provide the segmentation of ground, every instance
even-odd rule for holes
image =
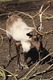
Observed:
[[[9,48],[8,41],[7,37],[4,35],[3,35],[4,39],[3,44],[1,38],[0,39],[0,66],[4,66],[2,65],[6,66],[8,63],[7,57],[9,52],[8,53]],[[53,34],[49,34],[47,35],[45,36],[47,37],[43,37],[43,43],[44,49],[45,51],[41,54],[46,55],[51,52],[53,52]],[[35,65],[36,62],[37,64],[38,58],[38,52],[34,49],[36,48],[32,49],[33,50],[29,51],[29,53],[27,53],[28,58],[27,59],[28,64],[29,68],[29,70]],[[16,57],[13,56],[16,56],[16,51],[15,46],[13,41],[12,39],[11,53],[12,57],[14,57],[11,61],[7,68],[5,68],[13,73],[16,73],[15,68],[16,70],[16,66],[17,60],[16,62]],[[47,72],[41,75],[38,75],[32,79],[32,78],[29,80],[50,80],[51,77],[52,78],[53,76],[53,67],[51,67],[51,69]],[[43,18],[43,24],[44,30],[42,31],[49,31],[53,29],[53,19],[49,20],[44,20]],[[48,68],[46,67],[49,67],[52,63],[53,65],[53,63],[52,61],[49,65],[47,62],[51,59],[49,57],[48,59],[44,61],[46,62],[41,65],[38,66],[40,66],[38,70],[38,71],[42,71],[46,69]],[[23,18],[26,22],[28,25],[33,26],[32,23],[32,21],[27,17],[23,17]],[[5,29],[5,23],[6,19],[0,19],[0,27],[3,27],[1,28]],[[23,71],[18,72],[19,78],[21,77],[29,71],[22,70]],[[53,8],[49,8],[45,13],[52,14],[53,16]],[[35,20],[36,26],[40,25],[39,24],[39,17],[36,17]],[[38,10],[35,10],[31,11],[26,11],[32,15],[34,15],[37,11]],[[0,30],[0,36],[2,34],[4,34],[4,32]],[[13,77],[9,77],[7,80],[15,80],[11,78]],[[53,53],[50,57],[52,58],[53,57]],[[46,48],[45,46],[46,44]],[[53,80],[53,79],[51,79],[52,80]]]

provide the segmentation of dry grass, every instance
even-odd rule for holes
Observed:
[[[42,26],[42,17],[43,17],[43,13],[49,8],[50,5],[45,10],[42,11],[42,9],[44,5],[41,6],[41,8],[40,8],[39,13],[36,14],[33,16],[27,13],[23,12],[16,11],[16,12],[19,12],[19,14],[25,15],[24,16],[27,16],[30,17],[30,19],[32,19],[32,23],[33,23],[36,32],[42,35],[43,34],[43,35],[50,34],[51,32],[53,32],[53,30],[46,32],[43,33],[41,30],[42,30],[42,27],[44,27]],[[30,79],[30,77],[39,75],[39,74],[43,74],[46,73],[53,66],[53,64],[50,65],[49,67],[47,67],[48,68],[40,72],[37,72],[38,69],[39,69],[40,66],[40,62],[47,58],[47,57],[50,56],[51,54],[53,54],[53,52],[44,57],[44,58],[40,59],[40,61],[37,62],[37,63],[35,63],[34,67],[33,67],[28,71],[28,73],[26,73],[26,75],[24,75],[22,78],[20,78],[20,80],[29,80]],[[5,72],[8,72],[10,75],[7,75],[8,76],[10,77],[10,76],[13,76],[14,77],[14,80],[17,80],[17,78],[16,77],[19,75],[12,73],[11,72],[1,67],[0,67],[0,76],[2,76],[4,80],[6,79],[6,75],[5,75]],[[37,29],[36,29],[36,25],[35,25],[34,19],[36,16],[39,16],[40,17],[40,26],[41,28],[40,28],[41,30],[40,31],[37,31]],[[2,15],[8,15],[11,14],[11,12],[9,13],[2,14],[0,16],[2,16]],[[6,32],[4,29],[0,28],[2,30]],[[3,36],[1,36],[1,39],[3,40]],[[53,79],[53,77],[49,79],[52,80]],[[13,13],[15,13],[14,11]],[[49,17],[51,19],[51,17]],[[53,16],[52,17],[53,18]],[[34,74],[34,73],[36,73]],[[47,18],[48,18],[48,17]],[[40,31],[41,31],[41,32]]]

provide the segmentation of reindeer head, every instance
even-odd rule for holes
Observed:
[[[39,51],[40,50],[42,50],[43,46],[42,41],[42,37],[41,32],[40,34],[37,28],[37,32],[33,30],[33,31],[27,34],[29,37],[30,35],[31,40],[30,41],[33,46]]]

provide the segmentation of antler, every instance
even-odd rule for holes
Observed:
[[[43,35],[53,32],[53,30],[46,32],[42,32],[42,27],[43,29],[42,22],[42,16],[45,11],[50,7],[50,3],[49,6],[47,6],[42,12],[42,10],[44,6],[45,5],[42,5],[38,13],[33,16],[27,13],[19,11],[10,12],[8,13],[0,14],[0,16],[5,15],[9,15],[14,13],[18,13],[18,15],[22,14],[23,15],[28,16],[32,21],[34,27],[34,31],[41,35]],[[35,23],[34,18],[39,15],[40,19],[40,25],[38,29],[38,31],[36,26]]]

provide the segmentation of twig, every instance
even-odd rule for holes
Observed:
[[[47,20],[53,19],[53,16],[49,17],[45,17],[46,21]]]
[[[10,75],[6,75],[6,76],[11,77],[13,76],[9,74]],[[16,77],[19,75],[15,74],[15,78]]]
[[[43,26],[42,25],[42,14],[41,13],[39,14],[40,20],[40,25],[38,29],[40,31],[41,31]]]
[[[0,30],[4,31],[6,34],[6,32],[10,35],[11,35],[8,31],[0,27]]]
[[[6,80],[5,70],[4,72],[1,68],[0,71],[0,76],[4,79],[2,80]]]
[[[43,27],[42,24],[42,18],[43,14],[50,6],[50,5],[46,7],[42,12],[42,10],[44,6],[45,5],[42,5],[39,11],[40,23],[40,25],[38,29],[40,30],[38,31],[41,31]]]
[[[53,30],[49,30],[51,31],[43,32],[43,35],[47,35],[51,33],[53,33]]]
[[[43,19],[48,20],[53,19],[53,15],[48,16],[47,14],[43,14]]]
[[[32,19],[33,16],[27,13],[19,11],[12,11],[14,12],[3,13],[5,14],[0,14],[0,16],[7,15],[9,15],[15,13],[20,13],[18,15],[22,14],[26,16],[27,16]]]
[[[49,71],[49,70],[53,65],[53,64],[51,65],[46,69],[45,70],[40,72],[34,73],[35,74],[30,77],[36,77],[38,75],[44,74],[45,73]],[[53,61],[53,59],[49,61],[44,64],[45,65],[52,61]],[[37,69],[41,67],[40,65]],[[49,78],[49,80],[50,80],[50,79]]]
[[[43,74],[47,72],[48,72],[48,71],[53,65],[53,64],[51,65],[46,69],[44,71],[38,72],[33,75],[34,77],[38,75]]]
[[[48,80],[53,80],[53,77],[52,77]]]
[[[43,10],[42,14],[51,6],[49,5]]]
[[[42,12],[42,8],[43,10],[44,5],[42,5],[39,11],[39,14],[43,13]]]
[[[51,62],[52,60],[53,62],[53,59],[51,59],[51,60],[45,63],[44,65],[45,65]]]
[[[19,12],[19,14],[22,14],[29,17],[29,18],[33,19],[33,16],[27,13],[23,12]]]
[[[17,80],[16,76],[14,76],[16,75],[7,70],[1,67],[0,68],[1,69],[7,72],[13,76],[15,80]]]
[[[13,13],[17,13],[15,12],[20,13],[18,15],[22,14],[26,16],[27,16],[32,19],[32,22],[35,29],[34,28],[35,32],[36,32],[41,35],[43,35],[47,33],[48,32],[44,33],[46,32],[42,33],[44,32],[39,32],[36,28],[34,20],[35,17],[37,16],[40,15],[40,21],[40,26],[42,26],[42,14],[48,9],[50,5],[42,12],[41,11],[41,16],[40,13],[40,12],[42,9],[44,5],[42,5],[40,10],[38,14],[37,12],[37,14],[33,16],[27,13],[19,11],[10,12],[8,13],[0,14],[0,16],[5,15],[9,14],[7,15],[9,15]],[[6,32],[6,31],[0,28],[2,30]]]
[[[5,32],[6,32],[6,30],[0,27],[0,31],[1,30]]]
[[[26,80],[27,79],[28,80],[36,71],[36,69],[40,62],[42,61],[52,54],[53,54],[53,52],[49,54],[43,58],[34,65],[34,67],[32,67],[30,71],[23,77],[19,80]],[[32,72],[33,70],[33,74]],[[35,70],[34,71],[34,69],[35,69]],[[29,75],[30,75],[30,76],[29,77]]]

